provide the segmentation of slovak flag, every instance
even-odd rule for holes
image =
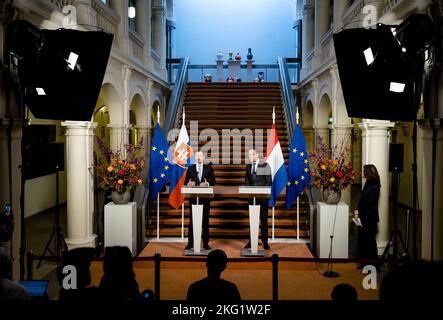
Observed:
[[[275,206],[276,200],[287,184],[288,178],[283,155],[276,131],[275,124],[273,124],[268,140],[267,144],[266,157],[266,161],[271,168],[272,178],[271,196],[268,204],[272,207]]]
[[[181,128],[174,152],[173,157],[173,164],[171,177],[170,184],[170,190],[169,197],[168,201],[171,206],[177,209],[181,206],[184,201],[184,197],[181,192],[181,187],[183,186],[186,174],[187,166],[190,165],[193,158],[193,151],[190,145],[190,141],[184,122]]]

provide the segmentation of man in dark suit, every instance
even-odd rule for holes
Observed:
[[[272,186],[272,181],[271,168],[266,162],[260,161],[256,150],[252,149],[248,151],[250,163],[246,165],[245,186]],[[263,247],[266,251],[270,249],[268,242],[268,207],[269,199],[256,199],[256,205],[260,205],[260,213],[261,235],[261,239]],[[250,239],[245,248],[250,248]],[[253,200],[251,200],[249,204],[253,204]]]
[[[214,186],[216,182],[214,173],[211,164],[207,165],[203,163],[205,158],[202,152],[200,151],[196,153],[196,164],[192,165],[188,167],[186,175],[184,184],[191,187],[194,186]],[[210,199],[199,199],[199,203],[203,205],[202,232],[203,248],[207,250],[211,249],[209,245],[209,223]],[[192,211],[192,205],[196,203],[196,199],[190,199],[190,221],[188,231],[188,243],[185,249],[189,249],[193,248],[193,234]]]

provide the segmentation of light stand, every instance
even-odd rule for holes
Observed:
[[[392,213],[393,211],[394,226],[391,232],[390,237],[382,255],[383,258],[387,258],[389,254],[389,249],[392,242],[393,250],[393,265],[397,265],[398,249],[398,239],[401,243],[405,253],[407,250],[403,238],[398,228],[398,198],[399,182],[399,178],[400,172],[396,169],[394,169],[391,174],[392,174],[393,194],[393,208]]]
[[[23,61],[22,57],[11,51],[9,53],[9,68],[11,77],[16,81],[19,94],[18,97],[18,107],[20,111],[21,127],[22,136],[21,139],[21,165],[19,166],[21,175],[20,184],[21,191],[20,196],[20,244],[19,253],[20,275],[20,280],[25,280],[25,253],[26,249],[25,222],[25,139],[25,135],[27,123],[25,112],[25,88],[20,79],[20,75],[22,66],[21,65]]]
[[[57,164],[55,168],[56,180],[56,195],[55,218],[55,222],[53,230],[44,250],[37,267],[38,268],[40,267],[41,263],[45,256],[47,251],[54,257],[55,255],[58,264],[61,259],[63,251],[67,251],[67,247],[66,243],[64,239],[63,231],[60,225],[60,215],[59,192],[59,167]],[[50,244],[54,238],[55,244],[55,250],[53,253],[50,248]]]
[[[335,205],[336,207],[335,211],[333,227],[332,231],[330,235],[330,247],[328,259],[328,271],[324,272],[323,275],[323,276],[332,278],[339,277],[340,274],[337,272],[333,271],[332,266],[332,249],[334,233],[335,229],[336,219],[337,215],[338,205]]]

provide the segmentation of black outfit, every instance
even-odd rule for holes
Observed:
[[[254,173],[252,169],[252,164],[247,164],[246,168],[245,183],[246,186],[271,186],[272,182],[271,167],[265,162],[259,162]],[[269,199],[256,199],[256,205],[260,205],[260,213],[261,235],[262,244],[267,246],[268,240],[268,211]],[[253,204],[253,200],[251,198],[250,202],[251,206]]]
[[[227,281],[223,279],[211,277],[208,277],[195,282],[189,287],[187,294],[187,300],[197,302],[211,302],[215,303],[226,302],[239,302],[241,299],[240,294],[237,287],[234,283]]]
[[[188,167],[184,183],[186,186],[190,180],[194,181],[196,186],[198,186],[203,182],[208,182],[210,186],[214,186],[216,183],[215,176],[211,165],[202,165],[203,170],[200,182],[198,171],[197,173],[197,164]],[[202,238],[204,247],[208,247],[209,239],[209,219],[210,203],[210,199],[199,199],[199,204],[203,204],[202,231]],[[192,205],[196,204],[196,198],[191,198],[193,199],[189,199],[190,205],[190,219],[188,231],[188,244],[187,248],[193,247],[193,233],[192,210]]]
[[[380,193],[380,185],[376,180],[366,182],[362,191],[359,203],[357,208],[362,225],[362,227],[358,226],[358,259],[376,259],[378,255],[376,240],[377,224],[379,221],[378,202]]]

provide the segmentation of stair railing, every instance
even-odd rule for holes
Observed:
[[[288,67],[288,61],[293,62],[300,63],[299,59],[293,58],[289,58],[278,56],[279,73],[279,77],[284,103],[284,109],[286,117],[286,121],[288,132],[288,137],[289,141],[291,140],[293,131],[295,127],[295,110],[296,104],[294,96],[292,90],[292,85],[289,74]]]
[[[163,129],[166,134],[173,128],[178,114],[182,112],[179,109],[181,102],[183,96],[185,91],[185,87],[188,80],[188,75],[189,57],[184,58],[180,58],[180,64],[178,68],[177,75],[175,82],[174,88],[168,105],[166,117],[165,122]]]

